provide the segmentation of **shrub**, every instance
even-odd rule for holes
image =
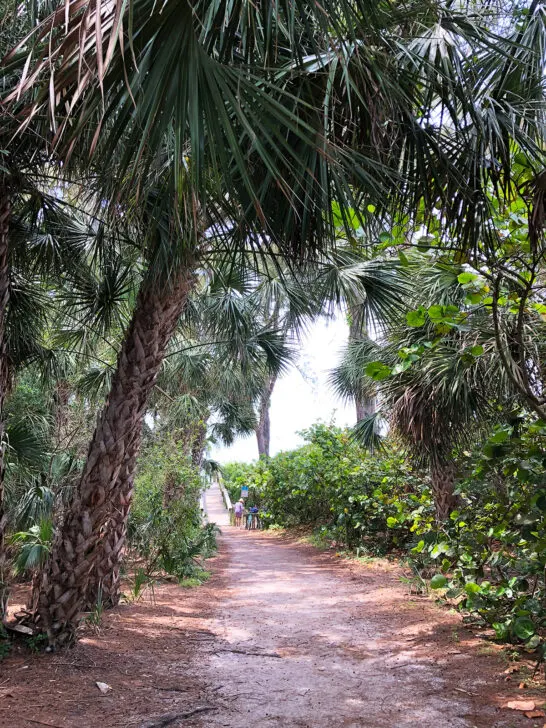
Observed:
[[[330,537],[351,547],[367,547],[375,552],[383,552],[402,545],[411,539],[415,523],[432,522],[432,511],[430,493],[422,478],[415,474],[396,445],[391,443],[389,453],[369,455],[351,438],[349,432],[336,427],[318,424],[301,433],[307,442],[300,448],[279,454],[267,461],[260,461],[254,465],[235,464],[225,469],[226,485],[239,491],[244,483],[250,486],[249,495],[261,505],[264,523],[291,526],[303,524],[326,524]]]
[[[145,559],[147,573],[162,570],[181,579],[194,576],[202,572],[202,561],[213,553],[216,546],[214,525],[202,526],[199,509],[199,496],[202,484],[198,470],[193,465],[190,458],[183,453],[182,447],[170,438],[166,437],[147,447],[140,458],[138,473],[135,483],[135,494],[129,522],[129,543],[139,556]]]
[[[459,484],[460,507],[441,528],[426,531],[412,551],[412,560],[419,568],[437,571],[436,587],[444,589],[446,597],[457,599],[461,609],[471,613],[493,627],[499,639],[525,643],[530,647],[536,647],[540,641],[538,634],[546,625],[546,527],[544,518],[546,511],[546,424],[540,421],[496,428],[486,442],[474,452],[465,454],[467,475]]]
[[[262,506],[262,492],[266,481],[269,476],[269,472],[266,460],[260,460],[255,463],[242,463],[238,462],[226,464],[222,466],[222,473],[225,486],[233,503],[241,498],[241,489],[244,485],[249,488],[249,500],[259,506]]]

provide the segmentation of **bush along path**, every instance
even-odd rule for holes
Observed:
[[[173,583],[157,585],[152,603],[147,597],[104,614],[99,629],[88,626],[86,633],[74,649],[47,655],[13,654],[2,663],[0,726],[74,728],[100,723],[103,728],[177,726],[235,726],[331,728],[336,727],[389,728],[418,725],[422,728],[513,728],[543,726],[540,693],[518,688],[523,676],[503,661],[500,649],[477,638],[463,626],[459,615],[437,608],[429,598],[409,595],[400,578],[401,572],[390,563],[347,561],[281,534],[240,530],[227,526],[221,535],[219,555],[211,562],[212,578],[199,588],[185,590]],[[506,707],[515,700],[516,710]]]

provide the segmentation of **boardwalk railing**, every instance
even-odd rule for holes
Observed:
[[[219,487],[222,494],[225,506],[231,516],[231,514],[233,507],[229,494],[225,486],[221,477],[221,475],[218,480]]]

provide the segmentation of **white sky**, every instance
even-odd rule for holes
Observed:
[[[302,342],[298,366],[293,368],[277,382],[273,394],[270,413],[271,417],[271,456],[282,450],[291,449],[300,445],[302,441],[297,432],[320,420],[330,422],[333,418],[337,425],[343,426],[355,424],[356,417],[353,406],[347,406],[335,396],[327,382],[329,370],[338,362],[341,349],[346,342],[348,335],[348,327],[344,317],[340,316],[336,319],[328,321],[322,320],[313,324]],[[257,459],[258,455],[255,435],[247,438],[240,438],[230,447],[214,447],[209,456],[223,463],[233,461],[248,461]]]

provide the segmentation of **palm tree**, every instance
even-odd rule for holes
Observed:
[[[254,316],[265,325],[275,330],[288,345],[295,346],[312,321],[324,315],[331,316],[341,309],[354,316],[360,330],[364,318],[379,330],[383,325],[384,321],[395,314],[403,303],[407,290],[396,259],[380,261],[370,259],[369,251],[363,246],[344,247],[340,245],[337,250],[322,254],[304,266],[288,265],[260,269],[254,275],[255,283],[250,299],[254,304]],[[269,456],[270,432],[270,406],[271,398],[278,376],[277,372],[269,372],[264,375],[256,405],[257,413],[256,433],[259,456]]]
[[[286,364],[290,353],[275,331],[268,331],[256,317],[256,306],[247,271],[221,261],[214,271],[206,270],[214,261],[204,259],[201,265],[201,279],[192,293],[169,346],[148,407],[164,413],[156,424],[157,431],[174,431],[173,437],[183,442],[196,467],[201,465],[208,423],[212,417],[212,433],[225,441],[230,441],[235,433],[246,434],[254,425],[253,411],[248,402],[255,400],[264,376],[275,376]],[[87,605],[95,605],[99,592],[103,604],[109,607],[118,603],[121,554],[126,539],[127,523],[133,488],[133,471],[127,477],[124,472],[122,483],[118,482],[108,518],[102,526],[99,543],[94,556],[94,567],[87,586]]]
[[[13,411],[10,401],[10,392],[25,371],[32,371],[34,377],[46,379],[64,377],[60,372],[63,367],[51,339],[52,322],[62,298],[81,287],[89,273],[91,260],[96,250],[90,230],[77,221],[72,207],[44,191],[29,186],[25,193],[14,197],[11,211],[8,256],[9,286],[10,299],[6,314],[6,324],[3,342],[9,387],[5,390],[6,406],[1,423],[5,434],[2,441],[7,472],[0,485],[2,520],[0,560],[2,567],[0,610],[4,615],[9,593],[3,538],[5,533],[16,525],[14,521],[19,508],[12,505],[18,500],[11,491],[15,489],[24,504],[28,492],[33,490],[38,495],[48,489],[51,471],[49,444],[51,440],[48,423],[35,423],[21,412]]]
[[[403,268],[397,258],[386,256],[373,255],[373,247],[368,245],[356,246],[353,240],[350,246],[346,244],[338,249],[324,264],[319,274],[319,281],[326,304],[343,309],[349,322],[349,348],[360,341],[368,338],[368,331],[372,329],[377,335],[381,335],[389,324],[396,320],[409,295],[408,281]],[[357,422],[372,414],[375,409],[375,393],[373,387],[361,388],[357,386],[352,389],[352,398],[355,405]]]
[[[425,259],[412,268],[412,279],[415,284],[414,295],[400,315],[398,321],[389,327],[386,339],[378,341],[368,339],[351,343],[346,349],[341,363],[332,373],[331,382],[340,395],[350,397],[368,387],[377,386],[381,405],[378,412],[357,424],[354,435],[369,447],[381,440],[378,426],[381,419],[388,421],[394,433],[402,439],[418,463],[430,469],[432,489],[438,521],[444,521],[456,506],[455,483],[457,472],[453,452],[470,444],[477,433],[485,431],[492,421],[502,415],[499,405],[506,411],[513,403],[513,394],[503,373],[492,334],[476,319],[470,331],[451,325],[467,294],[457,280],[462,268],[439,263],[431,266]],[[406,312],[413,313],[414,308],[423,317],[408,326]],[[443,327],[447,328],[439,338],[438,330]]]

